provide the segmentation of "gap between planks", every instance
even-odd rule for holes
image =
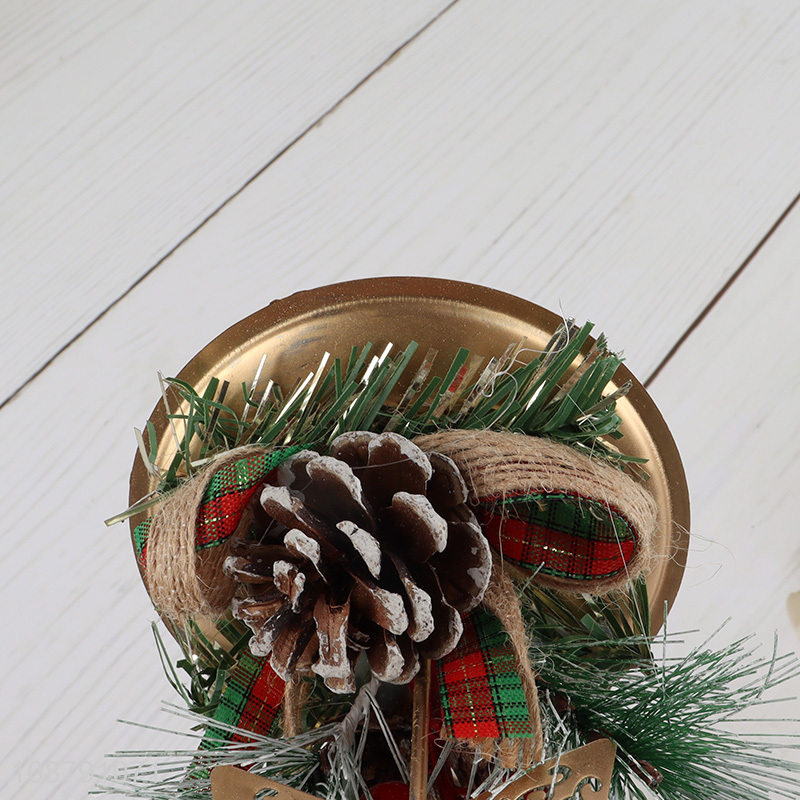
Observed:
[[[800,201],[800,193],[794,198],[748,255],[679,338],[650,375],[643,381],[643,385],[647,390],[692,334],[724,296],[755,258],[763,247],[776,232]]]
[[[271,166],[303,139],[326,118],[335,111],[352,95],[362,87],[381,70],[395,60],[399,54],[457,4],[460,0],[453,0],[393,50],[385,59],[371,70],[355,85],[325,110],[299,134],[257,170],[160,258],[148,268],[123,292],[62,346],[12,392],[0,402],[0,411],[13,400],[57,359],[127,296],[190,239],[264,173]]]
[[[456,5],[460,0],[453,0],[398,46],[380,63],[371,70],[355,85],[325,110],[299,134],[258,169],[159,259],[136,279],[133,283],[60,348],[0,403],[0,411],[13,400],[57,359],[158,268],[276,162],[380,71],[396,59],[400,53]],[[667,365],[708,315],[734,284],[800,201],[800,194],[797,194],[738,267],[687,328],[648,377],[642,383],[648,389]]]

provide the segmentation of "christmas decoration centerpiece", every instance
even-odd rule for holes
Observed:
[[[133,796],[159,798],[439,798],[683,798],[795,796],[796,767],[771,752],[783,739],[751,741],[725,726],[798,670],[786,658],[760,658],[741,641],[714,651],[707,644],[673,655],[676,643],[660,630],[680,584],[688,542],[688,497],[681,463],[668,429],[650,398],[602,337],[516,297],[482,287],[434,279],[396,278],[359,281],[326,287],[278,301],[229,329],[195,357],[177,377],[161,381],[161,398],[142,432],[131,481],[130,517],[137,561],[153,603],[184,654],[174,665],[156,627],[156,640],[168,677],[188,707],[171,709],[202,729],[200,748],[154,754],[104,786]]]

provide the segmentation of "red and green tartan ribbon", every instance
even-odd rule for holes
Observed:
[[[197,514],[196,533],[196,551],[220,545],[234,533],[245,507],[260,484],[264,482],[269,473],[300,448],[297,446],[253,454],[226,464],[213,475],[206,489]],[[151,519],[149,518],[134,528],[133,539],[137,560],[142,568],[146,568],[146,555]]]
[[[232,536],[250,499],[271,472],[290,456],[302,448],[298,446],[261,453],[251,454],[224,465],[211,478],[198,508],[196,528],[196,548],[198,552],[221,544]],[[275,721],[283,696],[285,682],[271,669],[268,659],[255,657],[243,651],[227,678],[213,719],[226,725],[235,726],[263,736],[274,732]],[[146,554],[150,523],[150,518],[137,526],[132,534],[137,558],[142,568],[146,568]],[[203,749],[214,748],[221,741],[241,741],[242,738],[225,729],[209,727],[201,745]]]
[[[481,499],[476,514],[491,545],[506,560],[518,566],[552,577],[575,581],[585,581],[609,578],[623,573],[637,552],[638,538],[634,527],[617,508],[594,499],[566,492],[538,492],[530,494],[508,495]]]
[[[476,514],[493,549],[506,560],[520,567],[556,578],[579,582],[606,578],[622,573],[637,551],[638,537],[633,525],[615,508],[576,494],[540,491],[533,493],[481,498]],[[533,735],[525,695],[508,635],[499,620],[480,607],[464,618],[464,633],[456,649],[437,664],[438,704],[444,735],[460,738],[519,738]]]
[[[479,515],[490,543],[508,559],[521,567],[547,569],[550,574],[576,579],[596,578],[617,572],[634,554],[637,540],[634,528],[619,512],[593,501],[573,495],[540,493],[482,500]],[[439,661],[435,669],[439,691],[434,693],[432,713],[441,720],[444,736],[468,739],[529,737],[533,734],[526,698],[509,637],[499,619],[480,607],[464,617],[464,633],[455,650]],[[245,654],[229,677],[214,719],[263,735],[274,734],[275,721],[283,694],[284,682],[272,671],[268,660]],[[238,740],[227,731],[211,728],[205,740]],[[228,520],[231,509],[227,508],[219,516]],[[214,490],[224,492],[224,481]]]
[[[227,677],[220,701],[213,716],[214,721],[246,730],[258,735],[277,735],[276,718],[282,702],[285,683],[272,669],[268,659],[256,657],[245,651],[239,656],[236,664]],[[209,725],[201,745],[201,749],[211,749],[226,741],[246,741],[246,738],[227,729]]]
[[[581,581],[606,577],[621,572],[636,552],[637,538],[634,528],[617,509],[574,494],[538,492],[530,494],[481,499],[477,513],[489,542],[503,557],[516,565],[557,577]],[[438,687],[432,712],[442,720],[444,735],[465,739],[531,737],[529,713],[510,638],[498,619],[480,607],[464,617],[464,633],[455,650],[436,664]],[[234,533],[246,504],[271,471],[300,447],[247,456],[224,466],[210,480],[197,515],[196,547],[198,551],[221,544]],[[284,692],[284,681],[274,673],[267,658],[258,658],[244,652],[227,678],[214,720],[262,735],[275,735],[276,719]],[[149,519],[135,528],[133,536],[137,558],[145,566]],[[210,727],[201,747],[212,748],[221,741],[238,741],[242,738],[225,729]]]
[[[464,632],[455,650],[438,662],[436,670],[438,689],[438,707],[432,708],[432,716],[442,721],[444,735],[464,739],[530,737],[532,733],[525,693],[519,676],[514,652],[504,627],[494,615],[479,607],[464,618]]]

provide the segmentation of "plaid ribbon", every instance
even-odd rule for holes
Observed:
[[[197,552],[222,544],[234,533],[245,507],[255,492],[273,470],[291,455],[302,448],[298,446],[268,452],[252,454],[226,464],[213,475],[207,487],[197,513],[196,534],[196,548]],[[239,727],[257,734],[268,735],[275,726],[275,720],[283,698],[284,681],[275,674],[266,658],[257,658],[246,652],[239,656],[237,663],[228,676],[213,719],[226,725]],[[136,556],[143,570],[146,566],[147,541],[150,529],[150,518],[134,528],[133,539]],[[201,745],[203,749],[214,748],[221,741],[242,741],[242,738],[223,728],[209,727]]]
[[[617,509],[578,495],[540,492],[526,495],[482,498],[476,512],[491,545],[512,563],[559,577],[582,580],[611,576],[623,570],[637,549],[636,530]],[[525,696],[508,635],[498,619],[480,607],[464,617],[464,633],[455,650],[438,662],[435,672],[438,684],[432,714],[441,718],[444,735],[464,739],[529,737],[532,733]],[[233,534],[245,506],[270,472],[299,447],[243,457],[222,467],[211,479],[197,513],[197,551],[219,545]],[[261,735],[274,735],[285,684],[273,671],[267,659],[242,653],[227,679],[213,720]],[[223,741],[239,741],[243,738],[224,728],[210,726],[201,747],[208,750]],[[145,567],[149,519],[136,527],[133,536],[137,560]]]
[[[438,662],[436,670],[438,693],[434,693],[434,704],[438,696],[438,707],[432,708],[432,715],[441,720],[445,736],[464,739],[487,738],[516,738],[532,736],[532,731],[525,695],[518,673],[515,656],[505,629],[498,619],[480,606],[464,618],[464,633],[455,650]]]
[[[297,446],[268,452],[252,454],[236,461],[227,463],[213,475],[207,487],[197,514],[196,533],[196,551],[200,551],[221,544],[234,533],[245,507],[260,484],[264,482],[269,473],[301,447]],[[136,557],[142,569],[146,569],[146,551],[151,522],[149,517],[133,530],[133,540]]]
[[[579,581],[610,577],[622,572],[635,554],[638,542],[636,531],[618,509],[576,494],[538,492],[534,493],[481,498],[476,514],[492,547],[511,563],[555,577]],[[478,608],[464,619],[464,634],[457,647],[437,665],[438,690],[435,700],[445,736],[460,738],[518,738],[532,735],[524,692],[508,635],[499,620],[483,608]]]
[[[284,681],[271,669],[268,659],[254,657],[248,652],[243,652],[226,680],[219,704],[213,716],[214,721],[246,730],[258,735],[276,735],[276,719],[284,693]],[[248,739],[227,729],[210,725],[201,743],[201,749],[212,749],[225,741],[242,742]]]
[[[577,494],[537,492],[538,493],[482,498],[476,513],[490,544],[506,560],[516,565],[554,577],[578,581],[609,578],[622,573],[637,551],[638,541],[635,529],[617,508]]]

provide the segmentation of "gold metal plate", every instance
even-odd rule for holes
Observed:
[[[325,350],[346,360],[352,347],[371,341],[378,351],[391,342],[397,352],[413,340],[421,344],[406,374],[413,376],[429,345],[440,351],[435,364],[444,371],[461,345],[487,358],[502,354],[510,343],[526,338],[528,349],[543,348],[562,320],[557,315],[523,299],[499,291],[467,283],[432,278],[398,277],[368,279],[336,284],[302,292],[274,302],[226,330],[199,353],[177,375],[201,392],[212,377],[230,381],[232,390],[225,401],[235,407],[236,386],[251,383],[263,354],[268,356],[262,375],[262,385],[270,378],[289,391],[301,377],[316,369]],[[657,565],[648,580],[654,634],[662,625],[665,600],[671,605],[677,593],[685,566],[688,542],[689,502],[684,471],[674,441],[659,411],[641,385],[624,366],[619,369],[610,390],[631,379],[634,387],[617,405],[624,436],[617,444],[625,453],[647,458],[648,486],[659,507],[659,535],[656,543]],[[162,467],[174,449],[163,405],[160,401],[150,417],[157,432]],[[156,488],[137,455],[131,476],[130,495],[132,503]],[[132,528],[146,516],[142,514],[131,520]]]
[[[234,766],[226,765],[218,765],[211,770],[211,782],[212,800],[255,800],[259,794],[265,790],[270,790],[270,795],[278,800],[321,800],[318,796],[309,794],[302,791],[252,773]]]
[[[562,754],[559,758],[550,759],[526,774],[506,784],[499,790],[486,791],[478,795],[476,800],[524,800],[535,797],[550,800],[571,800],[580,784],[584,786],[577,794],[583,800],[609,800],[611,783],[617,747],[613,741],[603,738]],[[587,779],[593,779],[594,785]]]

